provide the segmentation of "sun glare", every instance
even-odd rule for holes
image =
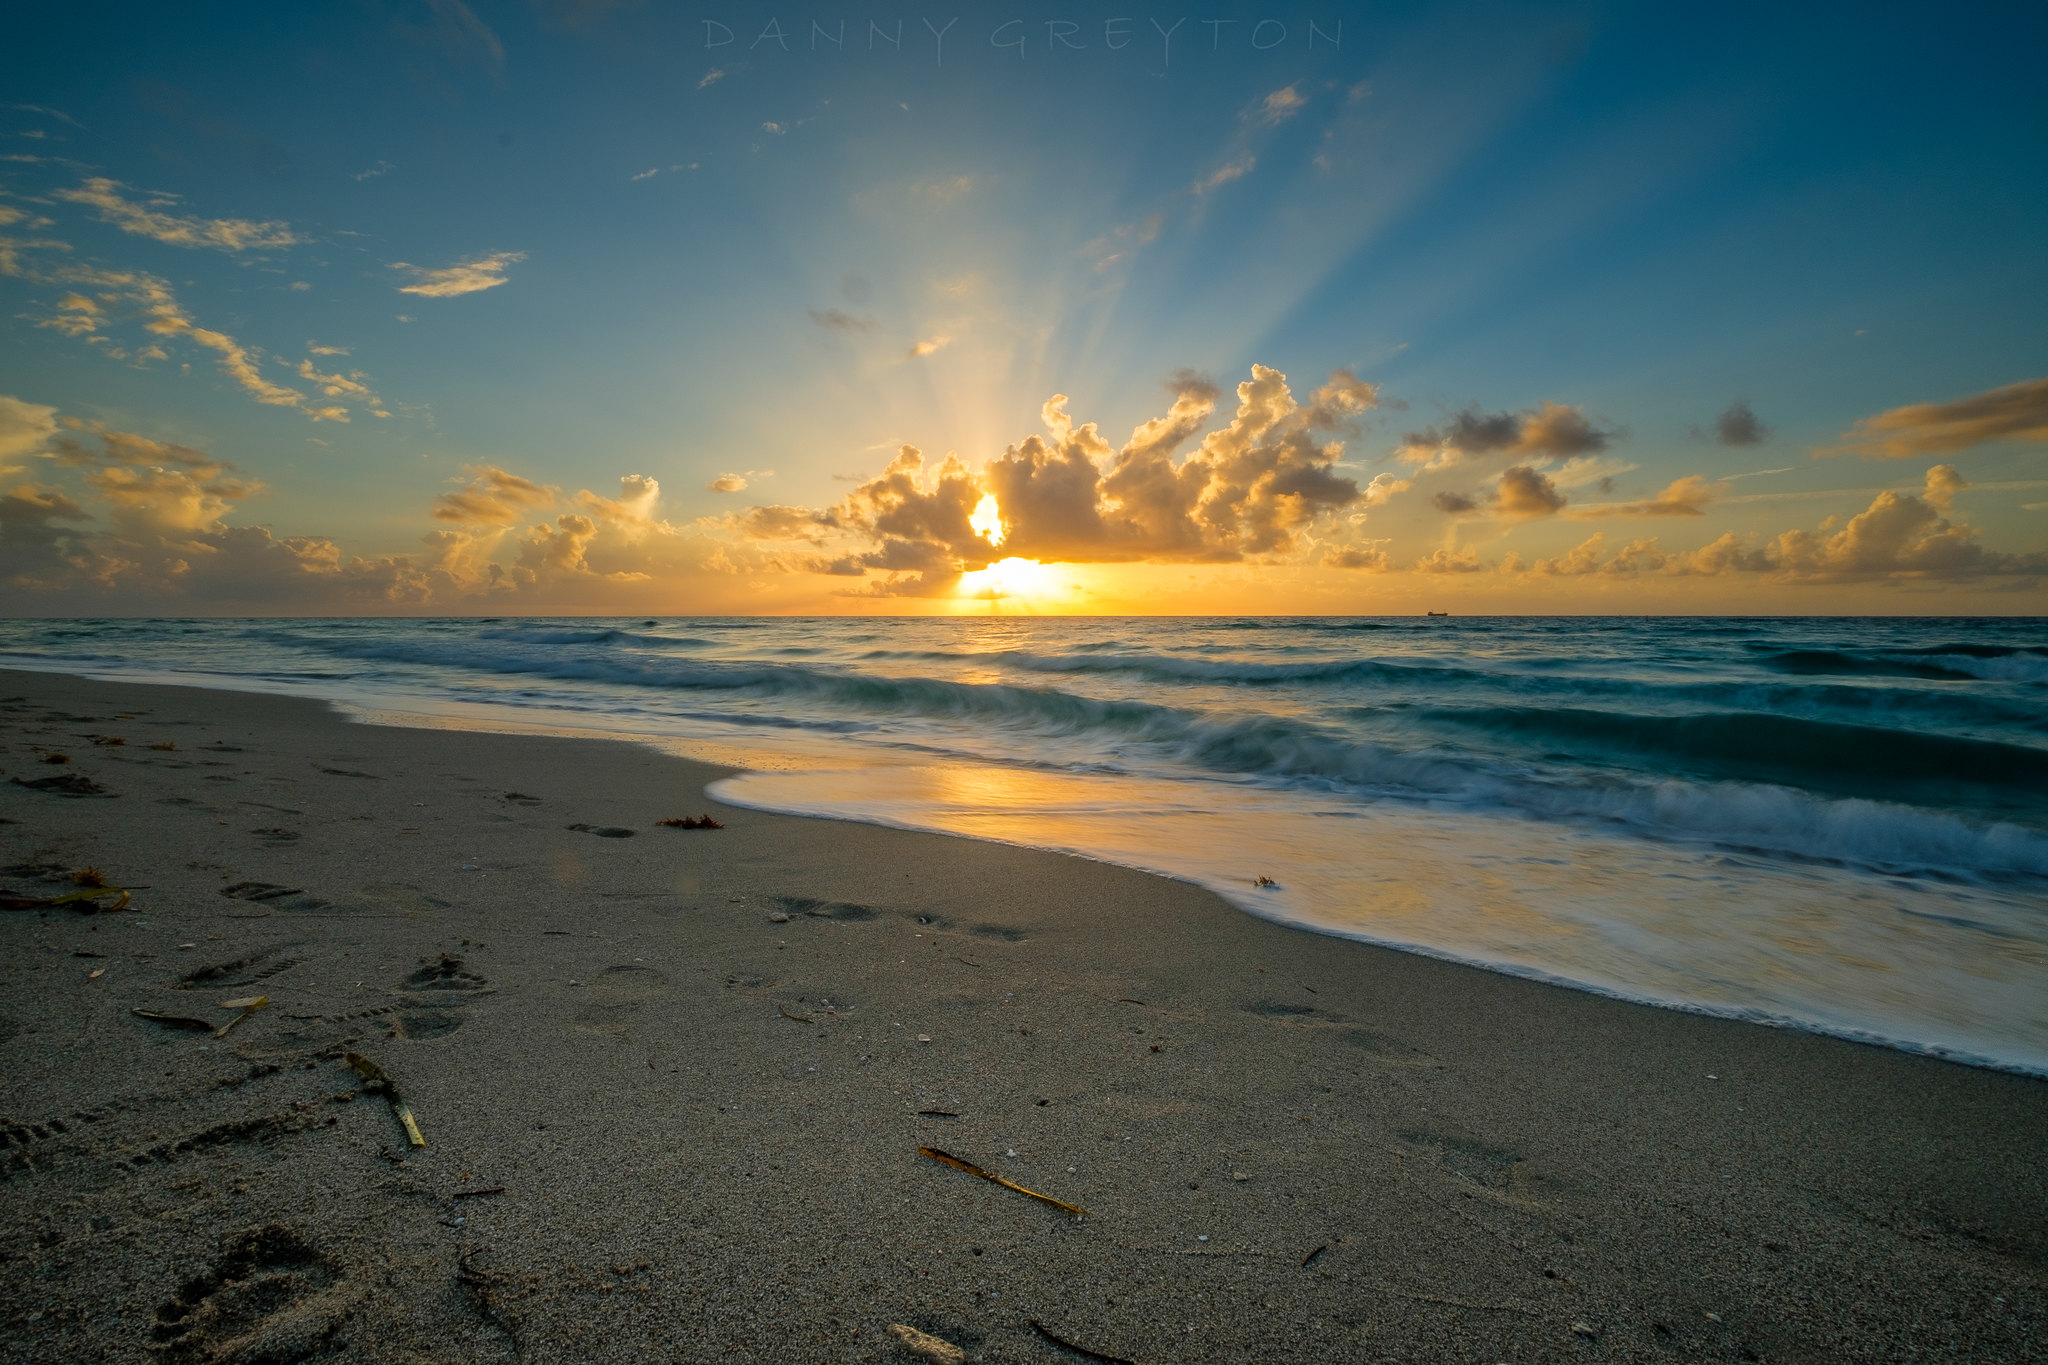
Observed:
[[[976,533],[981,535],[992,545],[1000,545],[1005,537],[1005,529],[1001,519],[996,498],[993,494],[986,494],[978,503],[969,518],[969,525]]]
[[[1055,579],[1052,569],[1038,561],[1010,556],[983,569],[963,574],[960,581],[960,595],[965,598],[992,601],[1015,600],[1025,604],[1045,604],[1065,598],[1070,594],[1069,586]]]

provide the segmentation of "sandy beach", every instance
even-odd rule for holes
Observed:
[[[22,899],[67,895],[88,866],[132,899],[0,913],[1,1360],[14,1361],[907,1360],[899,1322],[991,1361],[2039,1360],[2048,1340],[2048,1083],[1806,1034],[1658,1010],[1275,926],[1187,885],[1043,851],[720,807],[702,793],[722,772],[628,743],[360,725],[303,700],[0,674],[0,885]],[[344,1060],[353,1051],[391,1077],[427,1144],[411,1146],[391,1104]],[[929,1146],[1086,1212],[1085,1219],[919,1154]],[[136,1016],[137,1009],[224,1025],[254,996],[269,1001],[223,1036]],[[663,827],[708,812],[722,829]]]

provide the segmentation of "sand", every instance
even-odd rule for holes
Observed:
[[[135,892],[120,913],[0,912],[0,1359],[27,1361],[914,1360],[886,1329],[908,1323],[989,1362],[1083,1360],[1039,1332],[1130,1361],[2042,1360],[2048,1346],[2048,1083],[1820,1037],[1648,1008],[1266,924],[1191,886],[1047,852],[719,807],[702,792],[721,772],[626,743],[359,725],[309,701],[0,673],[0,886],[55,895],[87,864]],[[221,1001],[264,993],[272,1002],[223,1039],[134,1017],[135,1008],[229,1020]],[[411,1149],[391,1107],[342,1062],[351,1048],[393,1076],[429,1145]],[[930,1145],[1089,1212],[1084,1220],[919,1155]],[[15,784],[69,772],[106,791],[77,797]],[[706,811],[726,827],[683,832],[655,822]]]

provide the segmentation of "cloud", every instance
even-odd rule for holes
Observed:
[[[1262,127],[1275,127],[1291,118],[1305,107],[1308,101],[1300,92],[1295,83],[1271,92],[1242,115],[1245,122]]]
[[[381,177],[396,169],[393,163],[379,159],[375,166],[354,174],[352,178],[359,183],[367,180]]]
[[[632,183],[652,178],[659,174],[659,167],[633,174],[628,178]]]
[[[1563,508],[1567,500],[1546,475],[1530,466],[1515,466],[1503,471],[1490,502],[1499,515],[1516,521],[1552,516]]]
[[[1332,550],[1325,554],[1320,561],[1324,566],[1341,569],[1374,572],[1388,572],[1392,566],[1390,556],[1383,550],[1372,547],[1345,547]]]
[[[697,84],[697,88],[701,90],[714,84],[723,78],[726,74],[723,69],[714,68],[707,71]]]
[[[518,521],[527,511],[553,505],[559,497],[559,490],[543,486],[489,464],[464,467],[471,479],[463,488],[439,495],[430,513],[436,520],[467,526],[504,526]]]
[[[1460,515],[1477,510],[1478,503],[1470,496],[1446,490],[1432,494],[1431,502],[1440,511],[1449,515]]]
[[[25,402],[17,398],[0,395],[0,478],[13,472],[18,468],[6,462],[41,451],[57,431],[57,408]]]
[[[831,330],[865,334],[872,330],[872,322],[852,316],[836,308],[828,308],[823,310],[809,310],[809,316],[817,326]],[[920,354],[913,348],[913,354]]]
[[[46,445],[50,473],[76,486],[24,483],[0,489],[0,576],[9,604],[56,612],[236,610],[327,614],[437,604],[447,609],[650,609],[673,601],[677,584],[690,581],[727,611],[747,604],[739,575],[757,575],[771,565],[768,556],[660,520],[658,481],[637,473],[620,477],[616,498],[581,489],[558,511],[558,491],[494,466],[473,467],[465,487],[438,500],[432,511],[440,526],[424,535],[421,553],[349,558],[326,536],[278,536],[265,527],[233,524],[239,510],[262,486],[206,451],[57,415],[52,436],[50,409],[0,399],[0,431],[15,432],[14,445]],[[550,508],[549,518],[519,526],[524,515]],[[731,583],[721,596],[701,589]]]
[[[706,485],[708,491],[719,493],[734,493],[744,490],[748,485],[748,478],[736,473],[723,473]]]
[[[216,353],[218,368],[262,405],[297,408],[312,420],[348,422],[350,412],[340,404],[318,402],[296,388],[271,381],[261,370],[262,352],[225,333],[200,326],[185,313],[167,282],[147,272],[106,270],[99,267],[65,264],[46,269],[16,254],[0,251],[0,274],[13,274],[43,285],[72,287],[51,317],[38,320],[38,324],[103,345],[111,358],[124,359],[128,353],[102,340],[101,329],[113,321],[113,310],[118,304],[124,322],[140,322],[143,331],[158,340],[184,339]],[[136,353],[137,360],[166,359],[165,350],[153,342]],[[360,397],[375,402],[366,389]]]
[[[1844,436],[1845,445],[1818,454],[1850,453],[1875,458],[1905,458],[1954,453],[1996,440],[2048,441],[2048,378],[2017,383],[1945,403],[1921,403],[1894,408],[1858,421]]]
[[[1688,475],[1675,480],[1652,499],[1637,502],[1588,506],[1577,509],[1572,515],[1579,518],[1617,517],[1656,517],[1703,516],[1706,508],[1723,489],[1709,483],[1702,475]]]
[[[319,356],[345,356],[350,354],[350,349],[345,347],[326,345],[308,341],[306,347],[309,354]]]
[[[1537,409],[1487,414],[1471,407],[1455,415],[1447,424],[1405,434],[1397,453],[1404,461],[1433,468],[1449,467],[1467,456],[1493,454],[1512,456],[1577,456],[1603,451],[1617,435],[1588,419],[1579,408],[1545,400]]]
[[[54,108],[32,104],[16,103],[3,106],[15,111],[37,114],[56,119],[75,128],[83,129],[84,125],[68,114]]]
[[[1818,531],[1789,530],[1759,546],[1747,545],[1731,531],[1692,552],[1665,553],[1654,539],[1634,541],[1604,561],[1598,559],[1604,537],[1596,534],[1564,556],[1535,562],[1529,572],[1554,576],[1598,574],[1616,576],[1655,573],[1674,575],[1758,574],[1780,582],[1965,581],[1996,577],[2036,577],[2048,573],[2048,553],[2008,554],[1989,551],[1979,544],[1977,530],[1945,517],[1957,493],[1971,486],[1950,465],[1935,465],[1927,471],[1922,494],[1880,491],[1865,510],[1835,528],[1833,517]]]
[[[449,298],[487,290],[506,283],[505,271],[512,265],[527,258],[525,252],[495,252],[444,268],[417,267],[403,262],[391,263],[390,268],[410,273],[416,279],[413,284],[400,286],[400,292],[433,298]]]
[[[1256,157],[1245,155],[1237,160],[1224,165],[1192,185],[1191,190],[1197,197],[1206,195],[1226,184],[1249,173],[1256,167]]]
[[[51,197],[98,208],[100,220],[115,225],[125,232],[148,237],[166,244],[189,248],[210,248],[233,252],[287,247],[303,241],[284,222],[182,217],[162,211],[178,201],[175,195],[154,194],[146,206],[123,198],[119,192],[126,187],[111,178],[95,177],[86,179],[79,188],[54,190]]]
[[[930,355],[950,344],[951,337],[940,335],[927,340],[917,340],[908,352],[908,358],[918,358]]]
[[[1929,468],[1925,476],[1923,497],[1928,504],[1946,510],[1950,508],[1955,494],[1972,487],[1951,464],[1939,464]]]
[[[1361,492],[1359,501],[1363,508],[1372,508],[1385,504],[1393,497],[1412,488],[1412,481],[1400,479],[1388,472],[1382,472],[1374,477]]]
[[[1453,550],[1446,547],[1440,547],[1429,555],[1418,560],[1414,567],[1416,572],[1428,574],[1462,574],[1482,571],[1487,567],[1480,562],[1476,547],[1467,547],[1462,550]]]
[[[760,524],[739,524],[741,533],[764,539],[802,538],[835,551],[800,566],[843,576],[879,574],[865,591],[887,595],[925,595],[949,590],[960,574],[1010,556],[1049,562],[1214,562],[1287,558],[1315,548],[1314,530],[1340,511],[1368,503],[1367,492],[1334,471],[1344,436],[1377,401],[1375,387],[1341,370],[1299,404],[1279,371],[1254,365],[1231,419],[1182,459],[1176,453],[1203,430],[1215,412],[1219,390],[1206,379],[1183,371],[1166,385],[1173,399],[1166,413],[1139,424],[1120,448],[1103,438],[1095,423],[1076,423],[1066,410],[1067,396],[1055,394],[1040,409],[1046,435],[1029,435],[975,472],[953,454],[931,466],[917,447],[903,444],[887,469],[823,512],[800,508],[756,509]],[[985,498],[993,497],[999,529],[976,515]],[[1400,480],[1376,482],[1378,501],[1407,486]]]
[[[1744,401],[1736,400],[1715,419],[1715,435],[1719,443],[1725,446],[1748,446],[1760,444],[1768,437],[1769,431]]]

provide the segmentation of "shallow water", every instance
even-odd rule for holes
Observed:
[[[0,665],[320,696],[367,709],[641,735],[749,768],[716,791],[737,804],[935,829],[1062,849],[1191,879],[1276,920],[1669,1005],[1779,1021],[2048,1074],[2048,624],[2038,620],[969,618],[860,620],[0,621]]]

